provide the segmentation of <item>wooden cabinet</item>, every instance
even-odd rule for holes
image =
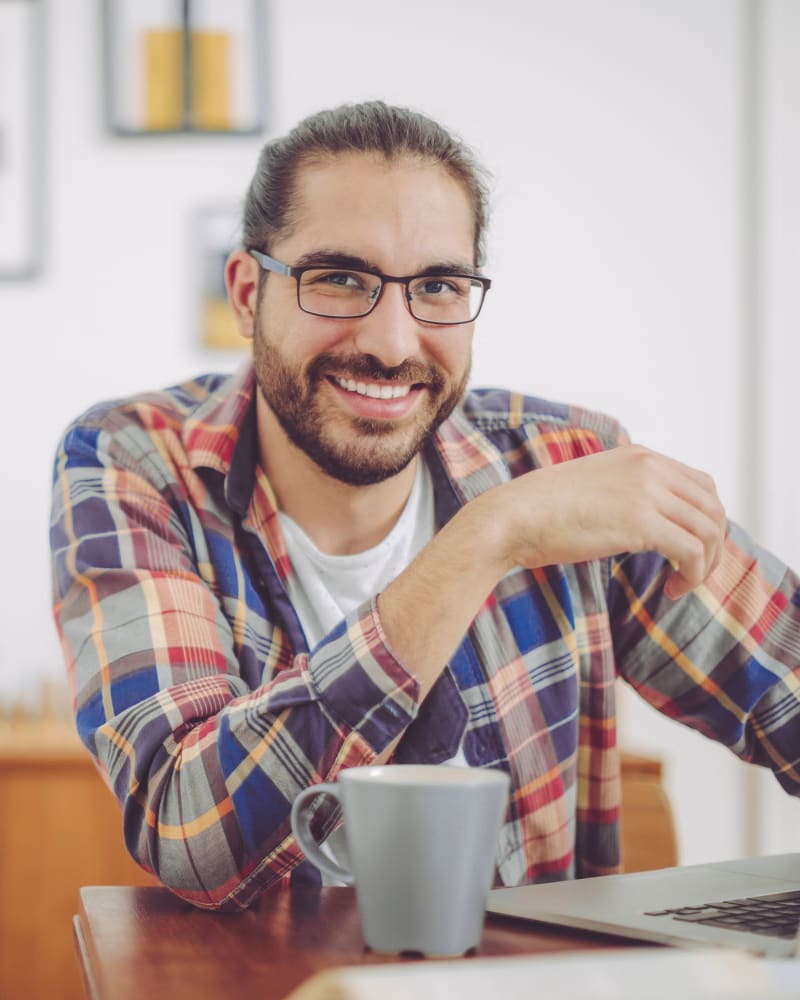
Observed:
[[[156,884],[128,856],[122,840],[120,809],[69,724],[57,723],[0,724],[0,997],[15,1000],[80,1000],[84,996],[73,948],[71,920],[77,908],[79,886],[90,884]]]

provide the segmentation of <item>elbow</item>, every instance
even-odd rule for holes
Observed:
[[[286,866],[277,866],[262,858],[241,864],[231,851],[229,844],[217,837],[200,834],[172,838],[152,829],[148,824],[129,823],[126,816],[125,839],[129,852],[140,867],[157,878],[162,885],[182,900],[196,908],[220,912],[238,912],[250,907],[263,892],[280,886],[288,874]]]

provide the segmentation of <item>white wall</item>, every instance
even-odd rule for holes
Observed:
[[[477,335],[474,379],[605,409],[621,418],[635,438],[713,472],[733,516],[754,528],[752,415],[747,310],[749,252],[744,85],[747,78],[746,0],[406,0],[401,4],[275,0],[268,4],[268,135],[282,132],[305,113],[342,101],[378,97],[424,109],[462,133],[482,153],[495,175],[495,206],[488,272],[495,280]],[[95,0],[50,0],[47,9],[47,254],[43,276],[28,284],[0,285],[5,483],[0,537],[6,568],[0,587],[0,698],[18,695],[43,676],[61,677],[61,659],[50,618],[47,538],[50,463],[58,434],[69,418],[98,398],[150,388],[213,367],[231,368],[236,359],[207,354],[197,347],[192,218],[197,208],[242,197],[263,138],[114,138],[103,129],[99,5]],[[798,171],[798,5],[790,0],[763,0],[767,165],[763,175],[767,225],[762,286],[768,290],[762,400],[769,437],[762,496],[770,543],[800,559],[800,531],[790,522],[800,466],[781,467],[791,448],[790,380],[797,346],[797,201],[791,227],[784,217]],[[742,770],[725,752],[625,699],[622,729],[627,742],[666,756],[685,861],[736,854],[746,846]]]

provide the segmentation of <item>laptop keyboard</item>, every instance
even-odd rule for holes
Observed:
[[[647,912],[644,916],[671,916],[676,920],[783,938],[793,938],[797,935],[800,924],[800,890],[769,895]]]

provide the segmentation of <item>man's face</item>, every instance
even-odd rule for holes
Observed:
[[[403,470],[414,457],[424,439],[448,416],[463,394],[468,380],[473,325],[435,326],[414,320],[406,306],[403,285],[386,284],[376,308],[366,316],[352,319],[315,317],[298,307],[296,279],[270,273],[265,283],[256,321],[254,356],[256,377],[263,396],[284,434],[330,476],[355,486],[379,482]],[[459,183],[440,165],[414,159],[390,161],[364,154],[347,154],[324,164],[303,167],[298,178],[293,230],[269,249],[272,256],[289,265],[328,263],[332,257],[355,258],[389,275],[411,275],[444,265],[474,272],[474,221],[469,198]]]

